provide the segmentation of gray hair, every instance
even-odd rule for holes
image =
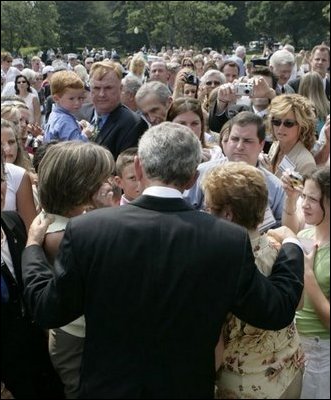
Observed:
[[[160,102],[162,104],[166,105],[168,100],[171,95],[171,93],[168,87],[164,84],[158,81],[151,81],[142,85],[140,89],[138,90],[136,94],[136,98],[135,98],[137,103],[141,100],[146,96],[150,94],[152,94],[156,95]]]
[[[235,51],[235,55],[240,57],[245,55],[246,53],[246,48],[243,46],[238,46]]]
[[[123,89],[125,93],[131,93],[135,95],[142,85],[141,80],[134,76],[131,76],[129,75],[125,77],[122,80]]]
[[[209,69],[211,70],[207,70],[201,78],[201,83],[204,84],[211,75],[217,75],[220,80],[221,84],[222,84],[226,83],[226,79],[224,74],[220,71],[215,69]]]
[[[138,152],[138,156],[143,167],[147,177],[152,180],[158,180],[166,184],[172,184],[179,187],[183,187],[194,175],[201,159],[201,145],[198,138],[189,128],[179,124],[171,122],[164,122],[147,130],[139,141]]]
[[[293,54],[291,53],[287,50],[276,50],[278,51],[274,52],[270,59],[269,64],[270,66],[274,67],[278,65],[283,65],[290,64],[294,65],[295,60]]]

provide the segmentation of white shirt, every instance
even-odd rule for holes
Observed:
[[[173,188],[161,186],[152,186],[145,189],[142,194],[144,195],[148,195],[156,197],[171,198],[183,198],[183,197],[182,193],[178,190]]]
[[[15,165],[10,163],[5,163],[5,171],[7,175],[6,179],[7,183],[7,190],[6,194],[4,210],[10,210],[17,211],[16,198],[16,194],[21,184],[24,175],[26,171],[24,168]]]

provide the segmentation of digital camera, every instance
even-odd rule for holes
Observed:
[[[186,73],[185,76],[185,80],[187,84],[189,84],[193,85],[198,86],[199,82],[199,80],[194,74]]]
[[[240,82],[235,84],[234,83],[235,94],[238,96],[252,96],[253,94],[253,84],[249,83]]]
[[[302,189],[303,187],[303,183],[304,179],[303,178],[299,173],[295,171],[291,171],[289,174],[290,180],[291,178],[291,183],[294,189]]]

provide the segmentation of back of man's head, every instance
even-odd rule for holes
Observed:
[[[183,189],[195,175],[197,167],[201,160],[201,145],[196,135],[187,127],[171,122],[165,122],[153,127],[146,131],[140,140],[138,148],[138,157],[148,179],[153,180],[160,181],[167,185],[172,185]]]

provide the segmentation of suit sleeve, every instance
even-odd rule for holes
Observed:
[[[22,257],[22,269],[24,288],[24,298],[34,320],[41,326],[45,328],[54,328],[63,326],[84,314],[84,296],[83,281],[78,266],[72,252],[71,239],[69,223],[63,240],[60,247],[59,255],[56,259],[53,268],[48,262],[44,252],[41,246],[33,245],[24,249]]]
[[[267,330],[279,330],[289,325],[293,320],[295,315],[295,311],[300,300],[303,288],[304,276],[304,262],[303,253],[299,246],[291,243],[287,243],[283,245],[274,264],[272,272],[270,276],[266,277],[260,273],[254,262],[254,258],[250,248],[250,243],[247,243],[246,254],[239,278],[236,300],[232,312],[239,318],[247,322],[256,327]]]

